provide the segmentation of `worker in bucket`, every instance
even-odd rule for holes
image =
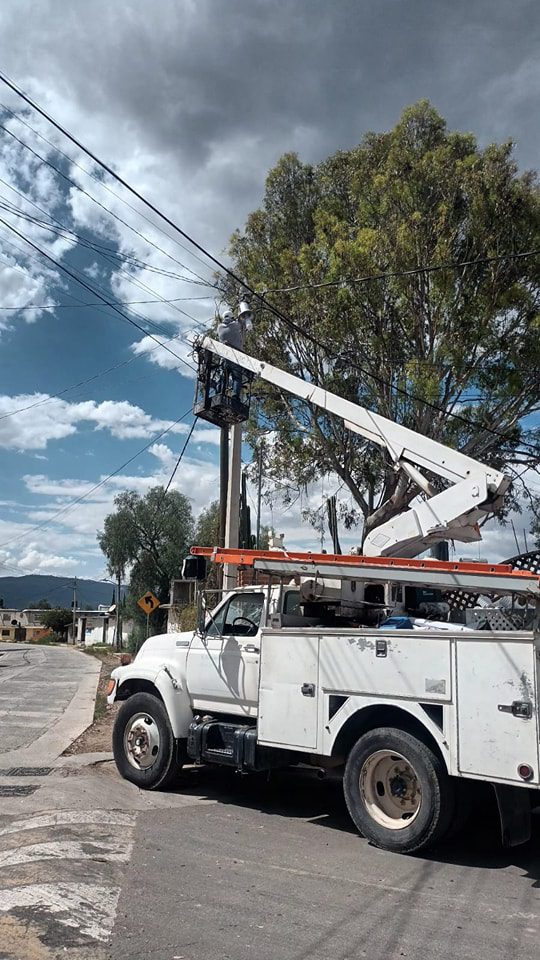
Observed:
[[[220,342],[231,348],[238,350],[243,350],[243,340],[244,328],[242,315],[241,311],[236,318],[228,306],[221,313],[217,331]],[[231,384],[234,396],[239,399],[241,395],[243,371],[239,366],[228,360],[225,360],[223,366],[226,377],[230,377]]]

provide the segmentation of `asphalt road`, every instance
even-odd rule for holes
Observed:
[[[533,841],[525,847],[501,852],[488,815],[476,819],[466,835],[421,857],[401,857],[376,850],[357,835],[348,818],[339,785],[294,772],[244,778],[223,770],[187,769],[181,790],[167,793],[144,792],[120,779],[111,761],[90,765],[90,757],[60,758],[61,744],[88,715],[88,690],[95,686],[97,662],[75,651],[36,647],[29,652],[11,647],[0,659],[0,719],[11,749],[0,758],[0,960],[282,960],[399,960],[477,960],[485,955],[490,960],[537,960],[540,940],[540,822],[536,823]]]
[[[0,768],[22,763],[27,759],[44,764],[56,759],[70,742],[91,722],[93,715],[94,697],[100,665],[96,659],[71,648],[61,646],[0,644]]]
[[[182,792],[208,798],[182,809],[139,812],[134,831],[134,849],[124,875],[110,953],[111,960],[248,960],[332,960],[413,958],[417,960],[475,960],[484,955],[493,960],[507,960],[514,955],[529,960],[538,958],[540,934],[540,830],[537,824],[533,843],[506,853],[498,850],[488,822],[473,824],[466,837],[433,852],[429,857],[402,857],[378,851],[357,835],[347,816],[339,786],[292,774],[275,774],[271,780],[235,777],[223,771],[193,771],[191,785]]]

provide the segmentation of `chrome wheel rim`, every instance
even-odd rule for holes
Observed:
[[[381,826],[395,831],[405,829],[415,820],[421,807],[422,798],[420,784],[415,769],[407,758],[391,750],[381,750],[374,753],[364,761],[359,778],[360,793],[367,811],[373,820]]]
[[[131,718],[124,732],[124,746],[125,754],[130,764],[137,770],[145,770],[150,768],[156,761],[159,755],[160,747],[160,737],[158,727],[154,719],[148,713],[138,713]]]

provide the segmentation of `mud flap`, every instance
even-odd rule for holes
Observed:
[[[531,836],[531,805],[528,791],[520,787],[511,785],[493,784],[498,806],[501,828],[502,842],[504,847],[511,847],[527,842]]]

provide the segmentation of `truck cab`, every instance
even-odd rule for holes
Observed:
[[[180,740],[187,738],[186,723],[198,712],[249,718],[254,721],[257,717],[261,631],[267,620],[279,613],[281,622],[294,626],[314,624],[313,618],[303,617],[299,606],[300,592],[296,586],[284,587],[259,585],[240,587],[226,594],[212,610],[202,617],[200,625],[195,631],[166,633],[149,638],[143,645],[132,663],[116,668],[112,673],[108,704],[142,693],[158,697],[166,707],[174,738]],[[143,785],[150,784],[147,767]],[[135,762],[134,774],[140,773]]]

